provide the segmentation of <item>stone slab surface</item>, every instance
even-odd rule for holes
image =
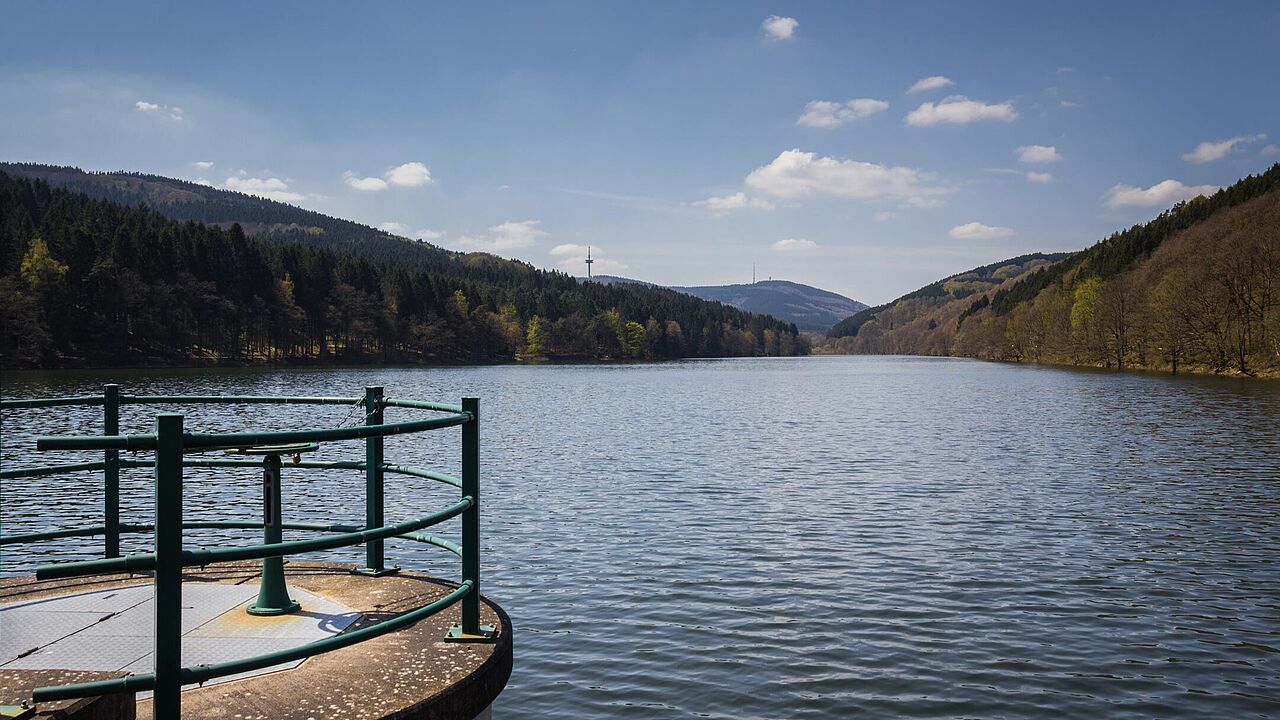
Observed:
[[[223,678],[221,683],[184,690],[184,717],[236,720],[330,718],[473,718],[482,713],[504,688],[512,668],[511,622],[498,606],[485,599],[481,605],[481,622],[501,628],[495,644],[446,643],[442,640],[449,626],[460,621],[457,605],[404,629],[336,651],[241,678]],[[184,576],[184,606],[188,605],[188,589],[226,604],[249,588],[245,600],[184,629],[184,665],[196,664],[194,653],[204,654],[207,663],[239,658],[311,641],[310,630],[330,634],[368,626],[432,602],[454,589],[455,584],[410,572],[374,578],[351,574],[349,564],[289,563],[287,573],[291,592],[304,606],[299,615],[264,618],[248,616],[240,609],[256,595],[257,565],[231,564],[211,567]],[[30,611],[32,601],[71,595],[86,609],[65,612],[92,612],[108,601],[118,608],[85,628],[73,630],[82,619],[67,626],[75,635],[113,620],[123,632],[139,633],[150,606],[150,589],[139,604],[132,588],[149,581],[148,577],[121,575],[88,579],[45,581],[23,578],[0,579],[0,600],[9,611]],[[43,670],[0,667],[0,703],[17,703],[36,686],[72,682],[89,673],[107,677],[150,668],[149,644],[142,655],[112,671]],[[151,701],[140,696],[135,708],[139,718],[151,718]],[[303,620],[309,631],[286,621],[293,616]],[[84,638],[116,638],[124,636],[89,634]],[[112,663],[137,649],[121,651]]]
[[[154,666],[154,609],[152,585],[136,585],[0,605],[0,670],[80,670],[150,672]],[[304,606],[301,612],[272,617],[251,616],[244,608],[256,598],[257,588],[254,583],[232,584],[183,584],[182,661],[186,666],[224,662],[294,647],[342,632],[358,618],[356,611],[303,590],[291,593]],[[303,661],[296,661],[214,680],[210,684],[296,667]]]

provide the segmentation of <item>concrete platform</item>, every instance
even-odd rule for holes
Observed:
[[[459,620],[457,606],[402,630],[337,651],[183,690],[183,716],[197,718],[456,718],[468,720],[482,714],[506,684],[511,668],[511,625],[503,610],[485,599],[480,620],[500,628],[496,644],[443,643],[444,631]],[[148,577],[118,576],[43,582],[27,577],[0,581],[0,704],[16,704],[29,697],[31,688],[152,670],[152,590]],[[350,574],[351,565],[290,563],[286,569],[292,595],[303,604],[301,613],[261,618],[243,612],[257,594],[257,564],[222,565],[183,577],[183,665],[225,661],[299,645],[396,616],[441,597],[456,585],[410,571],[378,578]],[[140,695],[134,705],[115,695],[97,701],[40,705],[38,717],[111,718],[150,717],[150,701]]]

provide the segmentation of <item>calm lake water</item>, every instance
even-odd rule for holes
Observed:
[[[495,710],[497,718],[1080,717],[1280,717],[1280,383],[1060,370],[947,359],[816,357],[608,366],[7,374],[5,397],[93,392],[112,379],[139,393],[356,395],[376,383],[396,397],[443,400],[481,396],[484,591],[508,609],[517,628],[515,673]],[[98,517],[99,480],[79,478],[5,482],[0,518],[7,533]],[[363,481],[358,473],[306,474],[284,469],[286,518],[359,522]],[[252,517],[259,507],[257,475],[191,471],[187,491],[187,518]],[[187,423],[207,430],[330,425],[343,419],[346,408],[204,408]],[[4,466],[33,463],[30,436],[39,433],[98,432],[100,410],[6,413]],[[387,459],[458,470],[457,429],[388,441]],[[388,520],[406,519],[446,504],[448,489],[389,477]],[[391,543],[387,553],[396,563],[457,577],[450,554],[409,543]],[[152,516],[148,471],[127,472],[124,516],[142,522]],[[256,542],[252,534],[192,533],[189,543]],[[132,407],[124,431],[147,431],[156,408]],[[0,564],[4,573],[29,572],[32,555],[10,550]],[[363,458],[358,443],[322,447],[319,458]],[[89,556],[98,544],[67,542],[55,557]],[[329,556],[355,562],[354,550]]]

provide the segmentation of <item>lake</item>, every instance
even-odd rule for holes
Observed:
[[[92,393],[111,380],[136,393],[359,395],[365,385],[382,385],[395,397],[451,401],[468,394],[482,398],[482,575],[485,592],[505,607],[515,622],[515,671],[494,712],[497,718],[1073,717],[1259,718],[1280,716],[1280,383],[1057,369],[936,358],[812,357],[620,365],[107,372],[5,375],[4,397]],[[99,517],[100,475],[4,483],[0,519],[7,534]],[[306,473],[285,467],[283,482],[287,520],[361,521],[363,480],[359,473]],[[258,473],[188,470],[187,519],[252,518],[259,508]],[[192,407],[188,429],[292,428],[352,421],[348,408]],[[98,433],[100,409],[6,412],[4,466],[37,464],[30,438],[37,433]],[[458,471],[457,429],[388,440],[387,459]],[[388,476],[388,521],[405,519],[445,505],[449,488]],[[457,564],[441,550],[389,540],[388,558],[409,567],[456,578]],[[125,472],[123,516],[130,522],[151,519],[150,471]],[[101,541],[68,541],[43,558],[90,557]],[[156,408],[128,407],[122,431],[148,431]],[[257,542],[253,533],[192,533],[188,543]],[[358,442],[323,446],[320,459],[364,459]],[[0,564],[4,573],[30,572],[31,554],[9,549]],[[358,549],[326,556],[356,562]]]

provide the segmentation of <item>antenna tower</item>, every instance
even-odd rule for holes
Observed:
[[[591,256],[591,249],[588,245],[588,251],[587,256],[585,262],[587,267],[588,275],[588,280],[592,279],[592,265],[594,261]]]

